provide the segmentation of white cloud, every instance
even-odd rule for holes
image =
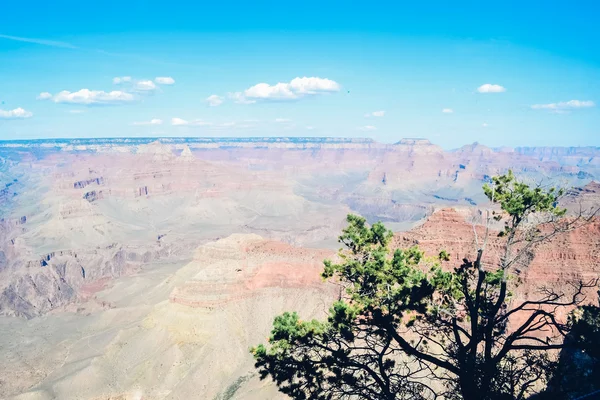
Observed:
[[[266,83],[259,83],[249,88],[244,91],[244,96],[251,99],[266,99],[275,100],[294,99],[298,97],[291,89],[289,84],[285,83],[278,83],[272,86]]]
[[[486,123],[484,123],[483,122],[482,127],[485,127],[483,128],[490,126]]]
[[[286,123],[291,122],[291,120],[286,118],[277,118],[276,117],[275,122],[280,123]]]
[[[174,126],[207,126],[211,125],[211,123],[198,119],[197,120],[189,121],[179,118],[175,118],[177,117],[171,119],[171,124]]]
[[[129,82],[131,82],[132,78],[129,76],[124,76],[122,77],[117,77],[113,78],[113,84],[119,84]]]
[[[156,77],[155,80],[156,83],[166,85],[172,85],[176,82],[175,81],[172,77]]]
[[[223,103],[223,99],[219,96],[215,94],[213,94],[205,99],[209,106],[211,107],[215,107],[220,105]]]
[[[29,118],[33,116],[33,112],[27,111],[22,108],[17,108],[15,109],[6,111],[0,109],[0,119],[22,119]]]
[[[136,122],[132,123],[132,125],[137,126],[157,125],[160,125],[164,122],[160,119],[155,119],[152,119],[149,121]]]
[[[52,98],[52,94],[48,92],[41,92],[36,98],[36,99],[41,100],[46,100]]]
[[[238,104],[252,104],[256,102],[255,100],[250,100],[246,98],[242,92],[235,92],[231,93],[228,93],[228,97]]]
[[[452,113],[454,112],[453,109],[447,108],[443,108],[442,111],[442,113]]]
[[[374,131],[378,129],[374,126],[370,125],[366,125],[366,126],[359,127],[358,129],[364,131]]]
[[[365,117],[369,118],[370,117],[383,117],[385,115],[385,111],[381,110],[380,111],[376,111],[369,113],[365,114]]]
[[[139,81],[135,82],[134,87],[135,90],[145,92],[156,90],[157,88],[156,84],[153,81],[149,80],[141,80],[143,81]]]
[[[110,92],[82,89],[76,92],[62,91],[53,97],[53,101],[57,103],[83,104],[85,105],[102,104],[106,105],[113,104],[122,104],[131,102],[135,100],[135,97],[130,93],[122,91],[112,91]]]
[[[587,108],[594,107],[595,103],[592,101],[570,100],[571,101],[546,104],[536,104],[531,106],[532,109],[544,109],[552,111],[558,113],[562,113],[567,112],[567,110],[575,109],[580,108]]]
[[[121,77],[116,77],[112,79],[114,84],[125,86],[123,90],[130,92],[134,92],[140,94],[149,94],[157,90],[158,87],[153,80],[147,79],[134,79],[129,76],[125,76]]]
[[[340,90],[340,85],[336,82],[332,80],[324,78],[314,77],[302,77],[304,78],[297,77],[292,80],[289,84],[290,88],[296,93],[301,94],[315,94],[319,92],[335,92]]]
[[[172,118],[171,123],[174,126],[179,126],[188,125],[189,123],[189,122],[180,118]]]
[[[248,104],[260,100],[295,100],[309,95],[313,95],[330,92],[335,92],[340,90],[340,85],[336,82],[330,79],[315,77],[297,77],[286,83],[280,82],[274,85],[266,83],[259,83],[241,92],[230,93],[230,97],[234,98],[237,103]]]
[[[505,92],[506,90],[503,86],[495,84],[491,84],[487,83],[488,84],[484,84],[477,88],[478,93],[498,93]]]

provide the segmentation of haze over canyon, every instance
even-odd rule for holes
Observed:
[[[490,148],[475,142],[448,152],[425,139],[402,139],[394,144],[382,144],[367,138],[170,138],[60,139],[0,141],[0,397],[21,400],[72,399],[284,399],[271,382],[258,380],[248,348],[266,338],[274,316],[291,309],[305,316],[322,317],[340,290],[320,278],[324,258],[336,257],[337,239],[349,212],[365,216],[370,223],[382,221],[395,232],[394,248],[418,244],[431,256],[445,248],[451,255],[448,268],[475,251],[473,230],[481,232],[481,211],[490,206],[480,187],[494,176],[511,170],[524,182],[567,188],[562,204],[571,214],[600,205],[600,147],[550,147]],[[515,297],[528,298],[542,285],[558,286],[567,281],[597,276],[600,271],[600,223],[596,220],[582,229],[555,237],[518,272],[523,283]]]

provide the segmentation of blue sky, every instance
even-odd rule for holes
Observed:
[[[370,137],[390,144],[404,137],[425,137],[448,149],[476,141],[492,146],[553,145],[600,145],[600,30],[596,27],[600,14],[600,6],[591,1],[463,2],[425,1],[407,5],[402,2],[206,2],[104,1],[92,6],[87,1],[5,2],[0,11],[0,140],[57,137],[170,136],[325,136]]]

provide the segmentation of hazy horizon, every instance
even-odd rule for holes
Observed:
[[[316,142],[324,140],[333,139],[339,141],[334,143],[343,143],[346,141],[355,141],[385,145],[393,145],[397,144],[402,140],[427,140],[433,145],[439,146],[446,151],[450,151],[457,150],[465,146],[480,145],[494,150],[526,148],[533,147],[572,148],[591,148],[600,149],[600,146],[592,145],[556,146],[534,145],[528,145],[510,146],[506,145],[492,146],[480,141],[476,141],[468,143],[456,143],[451,147],[443,146],[428,138],[424,137],[402,137],[396,138],[389,142],[380,141],[374,138],[365,136],[361,137],[333,136],[221,136],[119,136],[111,137],[107,136],[105,137],[56,137],[25,139],[10,139],[0,138],[0,147],[2,147],[2,143],[23,143],[55,141],[79,141],[84,142],[97,140],[106,141],[133,140],[137,141],[141,144],[157,141],[163,141],[167,143],[174,141],[217,141],[221,140],[230,141],[258,141],[272,142],[283,139],[300,139],[305,142]]]

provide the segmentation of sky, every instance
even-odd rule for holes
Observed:
[[[306,1],[202,2],[114,1],[90,2],[57,0],[47,1],[4,2],[0,7],[0,140],[80,137],[267,136],[366,137],[391,144],[405,137],[423,137],[450,150],[475,141],[490,146],[600,146],[600,3],[593,1],[436,1],[404,2]]]

